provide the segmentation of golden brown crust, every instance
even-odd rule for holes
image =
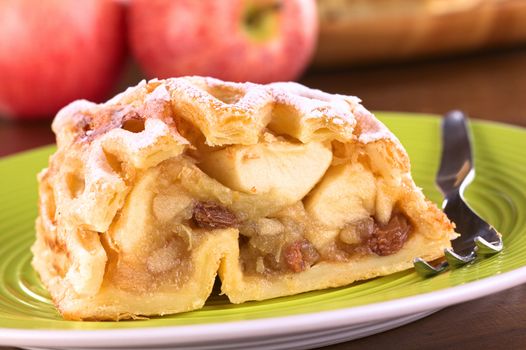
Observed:
[[[185,77],[142,82],[103,104],[77,101],[60,111],[53,123],[58,149],[39,176],[39,216],[36,224],[37,240],[32,248],[34,255],[33,264],[62,314],[68,319],[118,319],[181,312],[201,307],[209,294],[217,271],[223,280],[222,288],[233,302],[260,299],[347,284],[359,279],[382,275],[410,267],[411,258],[418,255],[433,259],[441,255],[453,234],[453,226],[436,207],[427,201],[411,179],[408,155],[394,135],[353,97],[329,94],[294,83],[278,83],[266,85],[229,83],[210,78]],[[388,221],[395,207],[409,217],[415,228],[403,249],[387,257],[351,258],[345,262],[324,261],[311,267],[300,264],[297,273],[273,277],[245,273],[240,262],[239,224],[264,218],[274,223],[274,231],[283,229],[272,215],[293,206],[303,207],[302,199],[321,188],[328,170],[346,164],[362,164],[347,170],[367,172],[363,179],[374,183],[367,210],[380,223]],[[276,186],[272,176],[262,176],[252,185],[243,172],[264,170],[257,161],[266,156],[276,168],[285,168],[277,177],[286,183]],[[229,165],[235,176],[214,172],[215,160]],[[305,235],[321,250],[326,242],[317,239],[315,231]],[[213,214],[196,211],[204,207],[215,209]],[[323,230],[329,235],[333,228],[316,223]],[[289,168],[293,160],[301,169]],[[290,160],[280,163],[279,154]]]

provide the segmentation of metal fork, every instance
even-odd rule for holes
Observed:
[[[471,144],[466,119],[463,113],[459,111],[452,111],[446,114],[442,122],[442,154],[440,166],[436,179],[436,183],[444,195],[443,209],[449,219],[456,224],[456,231],[461,235],[452,241],[452,247],[444,250],[446,260],[434,266],[420,258],[415,258],[413,262],[415,269],[421,276],[428,277],[436,275],[450,267],[455,268],[466,264],[472,261],[478,256],[492,255],[501,251],[503,247],[501,236],[495,229],[476,214],[465,201],[463,193],[468,184],[473,180],[475,173],[472,158]]]

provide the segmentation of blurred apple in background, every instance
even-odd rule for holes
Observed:
[[[130,46],[139,64],[147,76],[162,78],[185,75],[199,75],[210,76],[233,81],[250,81],[264,83],[274,81],[293,80],[300,75],[308,63],[315,48],[318,25],[315,0],[231,0],[227,1],[209,0],[131,0],[128,21]]]
[[[44,1],[24,0],[1,0],[0,5],[0,115],[12,118],[31,118],[52,117],[63,106],[74,99],[83,98],[96,101],[106,98],[119,74],[123,63],[125,46],[124,9],[122,4],[109,0],[48,0]]]

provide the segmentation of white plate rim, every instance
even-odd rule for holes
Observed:
[[[526,282],[526,265],[513,270],[456,286],[418,295],[354,307],[289,316],[267,318],[263,319],[183,326],[168,326],[137,328],[93,330],[53,330],[9,328],[0,328],[0,344],[14,346],[63,347],[67,346],[102,347],[152,345],[176,345],[208,342],[227,341],[300,333],[390,319],[426,311],[439,309],[499,292],[519,285]]]

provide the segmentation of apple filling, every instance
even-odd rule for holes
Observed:
[[[187,171],[191,176],[178,176],[186,190],[199,198],[194,201],[191,227],[211,230],[231,227],[239,229],[240,265],[245,274],[263,274],[267,275],[302,272],[323,261],[345,261],[372,254],[383,256],[394,254],[401,249],[413,230],[413,225],[397,202],[400,195],[381,175],[381,170],[373,171],[373,161],[364,161],[364,155],[357,161],[351,162],[333,156],[333,145],[325,142],[300,143],[285,137],[275,135],[269,131],[264,134],[260,143],[253,145],[235,145],[218,148],[201,147],[190,152],[193,160]]]
[[[246,221],[240,227],[240,247],[241,265],[245,273],[269,273],[300,272],[305,270],[321,259],[320,253],[309,240],[305,238],[305,231],[315,229],[315,225],[309,221],[305,214],[302,203],[298,202],[294,205],[284,209],[269,217]]]
[[[263,218],[242,224],[240,228],[240,247],[241,263],[243,270],[246,274],[270,274],[293,273],[304,271],[319,262],[324,261],[346,261],[370,254],[385,256],[397,253],[408,239],[412,229],[412,225],[406,215],[397,211],[386,224],[382,224],[372,217],[346,224],[331,241],[317,248],[312,242],[305,238],[323,230],[323,226],[305,215],[303,220],[298,220],[298,215],[290,215],[291,211],[296,213],[302,209],[301,203],[282,212],[271,218]]]
[[[399,251],[410,236],[414,226],[401,207],[400,193],[393,189],[399,188],[374,167],[374,160],[369,159],[357,150],[363,156],[347,159],[337,143],[320,141],[304,143],[266,131],[258,144],[209,147],[200,142],[201,135],[190,127],[185,136],[192,130],[192,147],[179,157],[169,159],[142,174],[119,217],[109,231],[105,239],[107,250],[111,252],[114,241],[125,242],[114,248],[121,256],[118,264],[108,267],[108,276],[129,276],[128,266],[134,266],[136,275],[142,275],[147,283],[140,283],[154,289],[156,276],[161,275],[176,283],[183,283],[193,268],[190,254],[202,245],[203,237],[228,228],[236,228],[239,232],[240,267],[246,275],[272,275],[302,272],[321,262],[347,261],[371,254],[382,256],[394,254]],[[127,285],[125,279],[113,281],[123,289],[136,289],[136,284]],[[142,262],[139,271],[137,261]]]

